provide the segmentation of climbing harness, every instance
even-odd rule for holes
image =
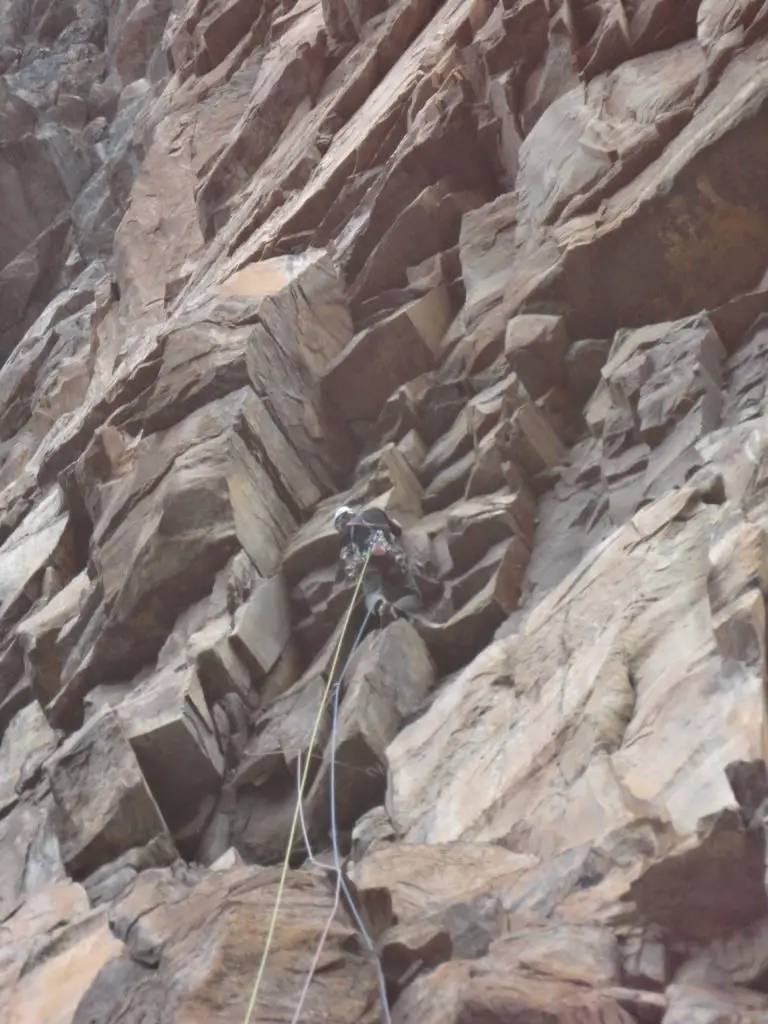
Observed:
[[[373,535],[369,547],[372,557],[382,557],[391,553],[392,548],[383,531],[377,530]]]
[[[299,782],[296,805],[290,829],[274,906],[261,959],[243,1024],[250,1024],[263,978],[268,957],[274,937],[277,919],[285,888],[291,855],[302,810],[302,803],[310,768],[312,757],[323,714],[333,687],[343,646],[360,592],[371,554],[368,550],[346,613],[326,684],[310,736],[305,766]],[[336,870],[353,916],[356,920],[370,948],[375,952],[375,948],[358,914],[342,874],[335,823],[335,738],[331,759],[331,799],[332,837]],[[368,615],[348,656],[334,693],[334,723],[332,735],[335,736],[338,714],[338,697],[341,680],[368,621]],[[381,967],[377,957],[384,1008],[388,1024],[390,1017]]]
[[[364,549],[352,540],[342,549],[341,558],[348,578],[355,578],[359,572],[361,564],[367,564],[369,559],[391,558],[393,563],[402,572],[406,564],[407,560],[404,552],[400,551],[382,529],[372,530]]]

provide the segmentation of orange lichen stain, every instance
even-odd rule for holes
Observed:
[[[729,201],[718,194],[708,179],[702,175],[697,181],[697,197],[676,197],[670,201],[668,217],[660,232],[662,244],[672,283],[676,286],[681,305],[692,310],[723,301],[737,289],[746,287],[764,270],[764,255],[768,242],[768,211],[753,208]]]

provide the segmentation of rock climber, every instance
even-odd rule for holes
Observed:
[[[372,507],[357,513],[347,506],[341,506],[334,514],[334,525],[342,539],[341,563],[344,575],[351,581],[356,581],[362,569],[369,550],[371,555],[362,585],[366,608],[378,616],[381,623],[392,621],[401,615],[417,611],[422,605],[421,595],[409,564],[408,557],[399,540],[402,534],[402,526],[380,508]]]

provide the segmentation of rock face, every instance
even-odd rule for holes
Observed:
[[[394,1024],[706,1024],[768,1020],[766,605],[768,548],[768,4],[750,0],[445,0],[263,0],[0,0],[0,1019],[15,1024],[103,1024],[326,1020],[363,1024],[383,1020],[382,977]],[[351,587],[339,574],[332,511],[340,504],[380,506],[398,518],[424,608],[409,619],[368,631],[348,662],[335,733],[324,695]],[[331,858],[331,779],[348,899],[337,900]],[[250,998],[268,933],[273,940],[255,1007]],[[294,828],[298,779],[307,771],[300,827]]]

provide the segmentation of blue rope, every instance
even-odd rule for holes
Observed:
[[[343,873],[338,840],[338,833],[336,813],[336,779],[335,775],[336,761],[336,752],[341,686],[349,666],[373,612],[368,610],[334,689],[332,709],[332,720],[330,744],[331,759],[330,770],[330,800],[331,834],[334,862],[334,867],[338,875],[350,912],[375,959],[382,1006],[387,1024],[391,1024],[391,1016],[383,971],[375,946],[356,907]]]

